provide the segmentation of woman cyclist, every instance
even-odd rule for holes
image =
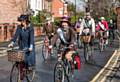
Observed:
[[[15,33],[11,42],[8,46],[9,47],[13,47],[16,42],[17,41],[18,41],[18,45],[20,50],[22,50],[26,48],[28,48],[29,52],[26,53],[25,58],[25,64],[26,64],[29,69],[30,67],[30,69],[35,67],[35,51],[34,36],[34,29],[32,25],[29,20],[29,15],[26,15],[22,14],[22,16],[21,14],[19,18],[18,16],[18,20],[20,23],[20,25],[18,25]]]

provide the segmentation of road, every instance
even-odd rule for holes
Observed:
[[[114,44],[116,45],[111,45],[108,47],[107,48],[104,52],[99,52],[98,48],[97,50],[96,48],[93,55],[93,60],[90,64],[86,64],[84,58],[83,53],[83,49],[80,49],[79,51],[81,59],[81,70],[79,71],[75,71],[74,82],[89,82],[100,70],[107,62],[108,60],[111,56],[117,46],[117,45],[116,41]],[[41,45],[37,45],[36,48],[36,70],[35,81],[33,82],[53,82],[53,72],[54,66],[56,62],[55,60],[51,60],[47,63],[44,62],[42,58],[41,51]],[[3,57],[0,57],[0,82],[9,82],[9,76],[12,65],[12,63],[7,61],[7,56]]]

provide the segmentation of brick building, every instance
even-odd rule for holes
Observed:
[[[68,14],[67,9],[67,4],[66,6],[64,0],[52,0],[52,11],[53,17],[62,17],[63,15],[67,15]]]
[[[28,4],[27,6],[28,2],[27,1],[29,0],[0,0],[0,42],[9,41],[12,37],[14,33],[16,28],[17,18],[20,14],[22,14],[26,12],[27,8]],[[36,27],[35,30],[35,36],[39,36],[41,32],[40,27]]]
[[[25,0],[0,0],[0,23],[15,23],[17,19],[16,18],[22,13],[26,11],[27,1]]]
[[[66,14],[67,15],[68,14],[67,9],[67,4],[66,6],[64,0],[42,0],[45,2],[43,3],[44,5],[43,9],[47,10],[46,11],[51,13],[53,18],[57,17],[61,17]],[[63,11],[64,11],[64,12],[63,13]]]

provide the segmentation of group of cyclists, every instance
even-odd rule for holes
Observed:
[[[104,36],[106,37],[106,41],[105,44],[108,45],[108,39],[111,35],[113,40],[114,38],[115,40],[115,36],[114,32],[115,26],[112,19],[111,21],[110,19],[109,25],[108,23],[105,19],[104,17],[100,17],[98,22],[96,24],[96,21],[94,20],[89,12],[87,12],[84,18],[78,18],[78,20],[74,26],[72,26],[71,22],[71,18],[67,16],[62,17],[58,26],[55,26],[52,22],[50,18],[48,18],[46,19],[46,23],[43,28],[43,32],[45,33],[45,38],[48,38],[45,40],[49,40],[49,48],[51,49],[55,46],[58,39],[60,40],[60,48],[67,47],[72,47],[79,42],[76,41],[80,41],[81,43],[81,36],[87,35],[92,37],[91,38],[90,43],[89,41],[90,46],[94,47],[94,38],[98,37],[97,36],[97,33],[99,34],[98,36]],[[18,41],[18,45],[20,50],[23,50],[24,48],[28,48],[31,53],[26,53],[25,59],[25,63],[27,64],[29,69],[34,68],[35,68],[35,59],[36,61],[35,54],[35,46],[34,33],[34,29],[32,24],[31,23],[28,15],[20,15],[22,16],[18,17],[18,20],[20,23],[17,27],[16,31],[13,38],[11,42],[8,46],[9,47],[13,47],[16,42]],[[72,55],[66,54],[64,54],[66,58],[70,61],[72,57]],[[61,56],[61,53],[60,55],[58,50],[58,56]],[[65,53],[69,51],[70,50],[66,50]]]

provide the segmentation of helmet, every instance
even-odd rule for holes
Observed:
[[[100,20],[105,20],[105,18],[103,17],[101,17]]]
[[[78,18],[78,21],[81,22],[82,20],[82,18]]]
[[[18,16],[18,21],[22,21],[26,20],[29,21],[29,15],[26,15],[22,14],[22,16],[21,14],[19,18]]]

